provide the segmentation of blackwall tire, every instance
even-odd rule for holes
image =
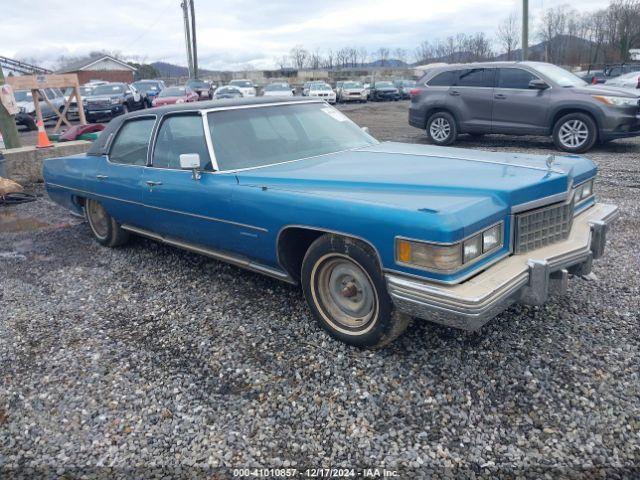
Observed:
[[[129,239],[129,232],[123,230],[120,226],[106,211],[98,201],[91,199],[86,199],[84,208],[85,215],[91,231],[95,239],[101,244],[108,247],[114,247],[125,244]]]
[[[404,332],[411,318],[394,311],[393,303],[387,292],[383,274],[380,269],[377,256],[369,246],[359,241],[338,235],[326,234],[315,240],[306,253],[303,262],[301,277],[304,294],[308,304],[320,326],[334,338],[348,344],[360,347],[378,348],[388,344]]]
[[[558,120],[554,126],[553,131],[553,140],[556,147],[560,150],[572,153],[583,153],[591,149],[597,141],[598,137],[597,126],[594,120],[589,115],[577,112],[565,115]]]
[[[426,133],[430,143],[440,146],[452,145],[457,140],[457,128],[455,119],[450,113],[442,111],[443,112],[437,112],[428,119],[426,129]]]

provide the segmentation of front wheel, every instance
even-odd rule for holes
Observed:
[[[382,347],[397,338],[406,328],[409,322],[409,317],[394,311],[393,304],[386,290],[384,279],[375,254],[367,245],[352,239],[330,234],[325,234],[317,239],[309,248],[304,258],[301,275],[304,294],[308,304],[321,327],[333,337],[348,344],[363,347]]]
[[[426,131],[429,141],[435,145],[444,146],[454,143],[457,137],[457,128],[455,120],[452,115],[447,112],[437,112],[428,119]]]
[[[98,201],[88,198],[85,202],[85,215],[93,235],[99,243],[105,246],[112,247],[118,246],[127,242],[129,238],[129,233],[121,228],[119,224],[110,216]]]
[[[572,153],[582,153],[587,151],[593,147],[597,140],[597,127],[594,121],[589,115],[581,113],[571,113],[560,118],[554,126],[553,133],[553,139],[557,148],[564,151]]]

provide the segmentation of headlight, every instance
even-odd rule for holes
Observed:
[[[110,102],[113,106],[114,105],[121,103],[121,99],[119,98],[111,98]]]
[[[176,104],[184,103],[184,99],[177,99],[176,102]]]
[[[574,189],[574,198],[575,204],[591,196],[594,192],[594,178],[588,181],[583,183]]]
[[[396,240],[396,262],[405,265],[429,270],[445,272],[455,271],[481,257],[500,248],[503,243],[503,232],[504,224],[501,222],[472,236],[463,241],[445,245],[398,238]]]
[[[623,107],[638,106],[638,98],[633,98],[625,97],[611,96],[593,95],[593,98],[605,104],[612,106]]]

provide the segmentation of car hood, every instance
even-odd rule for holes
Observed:
[[[375,90],[381,92],[397,92],[398,90],[397,88],[393,87],[375,87]]]
[[[515,206],[550,196],[568,192],[571,186],[595,175],[596,167],[590,160],[576,155],[554,156],[551,168],[547,166],[548,156],[477,151],[465,149],[385,142],[370,147],[324,155],[286,163],[236,172],[239,185],[285,190],[354,202],[438,215],[454,215],[467,222],[489,217],[502,218]]]
[[[179,99],[185,100],[186,101],[187,96],[165,96],[163,97],[157,97],[154,101],[157,103],[174,103]]]
[[[624,87],[610,86],[605,85],[607,84],[598,84],[596,85],[592,85],[581,87],[574,87],[574,91],[577,93],[592,95],[624,96],[631,97],[636,97],[640,98],[640,93],[636,92]]]

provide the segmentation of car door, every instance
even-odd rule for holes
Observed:
[[[160,123],[152,153],[151,165],[145,169],[143,179],[144,187],[143,202],[149,207],[153,225],[153,231],[167,237],[182,240],[189,243],[218,249],[225,237],[232,235],[235,228],[233,221],[229,219],[231,190],[237,183],[235,176],[214,174],[205,136],[203,118],[199,112],[166,114]],[[199,179],[194,179],[192,171],[180,169],[180,155],[197,153],[200,158],[202,172]]]
[[[529,88],[529,81],[540,78],[528,70],[518,67],[509,67],[507,68],[499,68],[497,72],[496,85],[493,92],[494,98],[492,120],[492,132],[510,134],[546,134],[548,129],[548,113],[550,89],[543,90]]]
[[[145,228],[150,227],[149,218],[142,203],[143,185],[143,173],[148,157],[148,151],[152,132],[156,119],[154,115],[135,118],[125,121],[117,131],[113,139],[110,143],[108,155],[96,162],[96,168],[86,175],[87,190],[95,195],[109,213],[120,223]]]
[[[450,103],[455,107],[458,122],[461,132],[469,132],[486,133],[490,132],[491,124],[493,97],[493,91],[495,68],[470,68],[457,71],[457,76],[454,80],[454,84],[449,89]]]

